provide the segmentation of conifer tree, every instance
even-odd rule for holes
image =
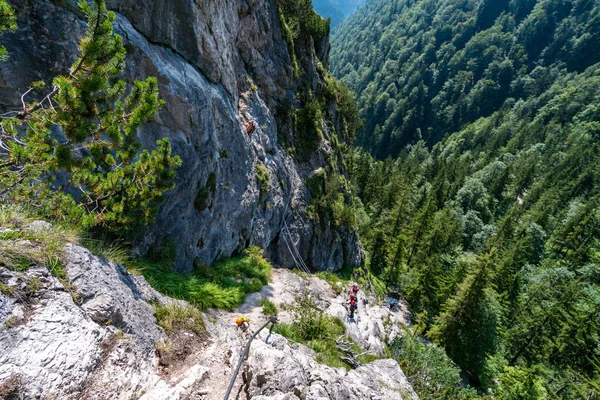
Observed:
[[[476,379],[480,380],[485,372],[487,359],[497,351],[499,346],[499,329],[501,317],[501,309],[495,292],[489,283],[492,263],[491,256],[486,255],[466,278],[460,286],[455,296],[446,302],[441,313],[429,333],[429,337],[434,341],[442,345],[455,362],[464,369],[472,373]]]
[[[114,13],[107,11],[103,0],[95,0],[90,4],[84,1],[79,4],[88,21],[88,29],[79,46],[80,54],[66,75],[54,77],[51,90],[39,101],[28,103],[28,97],[43,90],[44,82],[35,82],[22,97],[23,108],[2,122],[0,136],[0,195],[2,200],[29,204],[47,216],[71,221],[120,235],[152,220],[163,193],[173,188],[174,172],[181,163],[179,157],[171,155],[171,146],[167,138],[158,141],[156,149],[151,152],[142,148],[136,136],[138,127],[153,118],[164,103],[159,97],[157,79],[153,78],[134,82],[129,90],[125,81],[116,78],[125,66],[125,49],[120,36],[113,33]]]
[[[13,30],[16,28],[16,21],[14,11],[6,1],[7,0],[0,0],[0,34],[6,31]],[[6,60],[7,56],[7,51],[5,47],[0,45],[0,61]]]

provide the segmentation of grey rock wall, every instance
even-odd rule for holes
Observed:
[[[254,342],[250,350],[245,373],[246,391],[248,397],[257,400],[359,400],[370,399],[393,400],[419,400],[396,361],[391,359],[383,359],[375,361],[348,372],[343,368],[336,369],[316,363],[311,355],[311,350],[301,345],[290,346],[287,340],[276,334],[272,334],[267,343],[260,341]]]
[[[147,388],[157,385],[161,380],[156,371],[155,344],[164,333],[155,323],[154,311],[146,301],[153,300],[142,293],[149,289],[126,272],[123,267],[93,256],[87,249],[68,244],[64,251],[65,267],[78,296],[77,303],[58,281],[44,268],[31,269],[24,273],[15,273],[0,267],[0,275],[8,287],[15,288],[16,298],[0,294],[0,304],[4,304],[5,313],[0,315],[0,383],[14,377],[19,381],[19,398],[36,399],[60,398],[65,399],[126,399],[139,397]],[[37,290],[24,295],[24,283],[34,278],[39,282]]]
[[[109,0],[107,5],[118,13],[115,29],[123,37],[128,51],[125,80],[143,79],[148,76],[157,76],[165,106],[154,121],[140,129],[140,138],[145,146],[152,147],[159,138],[168,137],[183,162],[176,179],[176,188],[168,194],[156,220],[138,245],[142,252],[168,238],[177,245],[177,268],[183,271],[192,269],[194,260],[207,264],[239,252],[250,245],[262,246],[275,264],[290,267],[295,263],[291,253],[296,247],[300,257],[314,270],[339,269],[344,263],[359,264],[363,255],[357,236],[351,228],[333,229],[329,223],[315,225],[307,217],[307,207],[310,197],[303,181],[314,169],[327,166],[329,147],[327,141],[305,162],[299,163],[281,147],[277,138],[288,135],[275,118],[277,108],[284,102],[292,104],[302,79],[307,79],[316,91],[321,80],[316,68],[317,55],[327,66],[329,48],[328,39],[315,45],[310,38],[303,38],[298,45],[306,47],[305,56],[300,60],[307,75],[302,78],[294,78],[287,46],[282,34],[275,0]],[[0,110],[19,109],[19,96],[33,80],[43,79],[48,81],[55,75],[66,72],[76,57],[77,38],[81,37],[86,25],[70,11],[43,0],[8,0],[17,11],[19,30],[3,35],[1,40],[10,53],[10,61],[0,64]],[[255,170],[260,165],[267,167],[270,176],[267,193],[260,193]],[[194,204],[199,192],[214,177],[217,182],[202,207]],[[243,125],[255,120],[257,128],[252,134],[247,134]]]

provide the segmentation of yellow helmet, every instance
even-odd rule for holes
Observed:
[[[239,317],[236,319],[236,323],[237,325],[241,325],[242,324],[244,320],[243,317],[239,316],[241,317]]]

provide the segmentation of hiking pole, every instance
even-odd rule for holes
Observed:
[[[251,343],[254,339],[268,324],[272,324],[270,331],[271,332],[278,319],[274,316],[273,316],[253,334],[248,341],[241,355],[237,366],[227,391],[225,395],[224,400],[228,400],[238,374],[242,364],[245,358],[250,347]]]

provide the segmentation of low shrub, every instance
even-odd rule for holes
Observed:
[[[346,332],[345,326],[339,318],[331,316],[319,310],[318,309],[314,299],[311,295],[302,294],[297,296],[293,305],[288,305],[287,309],[292,314],[292,324],[278,323],[275,331],[280,334],[295,342],[303,344],[315,351],[317,361],[334,368],[343,367],[349,370],[350,366],[341,359],[345,354],[338,349],[336,343],[336,339],[344,336]],[[351,339],[346,337],[343,341],[350,342],[354,351],[358,354],[364,352]],[[365,363],[377,358],[377,357],[366,355],[359,357],[359,361]]]
[[[443,348],[433,345],[427,345],[416,335],[411,332],[406,332],[404,336],[396,340],[390,347],[393,358],[397,360],[417,394],[422,398],[446,398],[459,399],[476,398],[477,392],[473,389],[465,386],[461,378],[461,371],[446,354]]]
[[[66,228],[58,224],[52,226],[32,228],[27,226],[36,220],[34,213],[27,209],[16,205],[0,205],[0,261],[0,265],[14,271],[21,272],[33,266],[47,266],[51,271],[55,263],[59,263],[62,258],[63,247],[68,243],[74,243],[80,241],[80,234],[71,228]]]
[[[264,315],[269,316],[276,316],[278,313],[277,309],[274,303],[271,301],[267,299],[262,299],[261,302],[262,308],[263,306],[263,311]]]
[[[260,196],[265,196],[268,192],[268,185],[270,178],[270,174],[268,169],[263,165],[256,165],[255,176],[258,183],[260,192]]]

